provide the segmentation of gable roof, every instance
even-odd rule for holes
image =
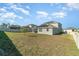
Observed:
[[[47,24],[56,23],[60,23],[56,21],[48,21],[50,22],[46,22],[43,24]]]
[[[53,28],[54,27],[55,29],[55,26],[49,24],[55,23],[60,24],[61,24],[61,23],[54,21],[48,21],[50,22],[46,22],[40,25],[39,27],[49,27]]]

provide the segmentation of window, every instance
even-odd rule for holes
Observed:
[[[49,31],[49,28],[47,28],[47,31]]]
[[[39,28],[39,32],[42,32],[42,28]]]

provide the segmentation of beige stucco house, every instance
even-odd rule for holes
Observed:
[[[44,34],[53,35],[60,34],[62,31],[62,24],[58,22],[52,21],[48,22],[47,22],[39,26],[37,32],[39,34]]]

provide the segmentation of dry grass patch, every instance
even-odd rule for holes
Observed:
[[[74,41],[70,35],[65,35],[67,34],[61,35],[52,35],[54,36],[40,34],[30,33],[14,33],[6,32],[6,33],[8,36],[12,41],[17,48],[20,52],[22,55],[51,55],[49,56],[56,55],[79,55],[79,51],[76,46]]]

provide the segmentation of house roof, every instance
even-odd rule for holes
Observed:
[[[60,23],[56,21],[50,21],[48,22],[43,23],[45,24],[56,23]]]
[[[46,22],[39,26],[39,27],[43,27],[48,28],[46,27],[51,28],[57,28],[54,26],[49,24],[55,23],[59,24],[59,22],[53,21],[49,21],[51,22]]]

